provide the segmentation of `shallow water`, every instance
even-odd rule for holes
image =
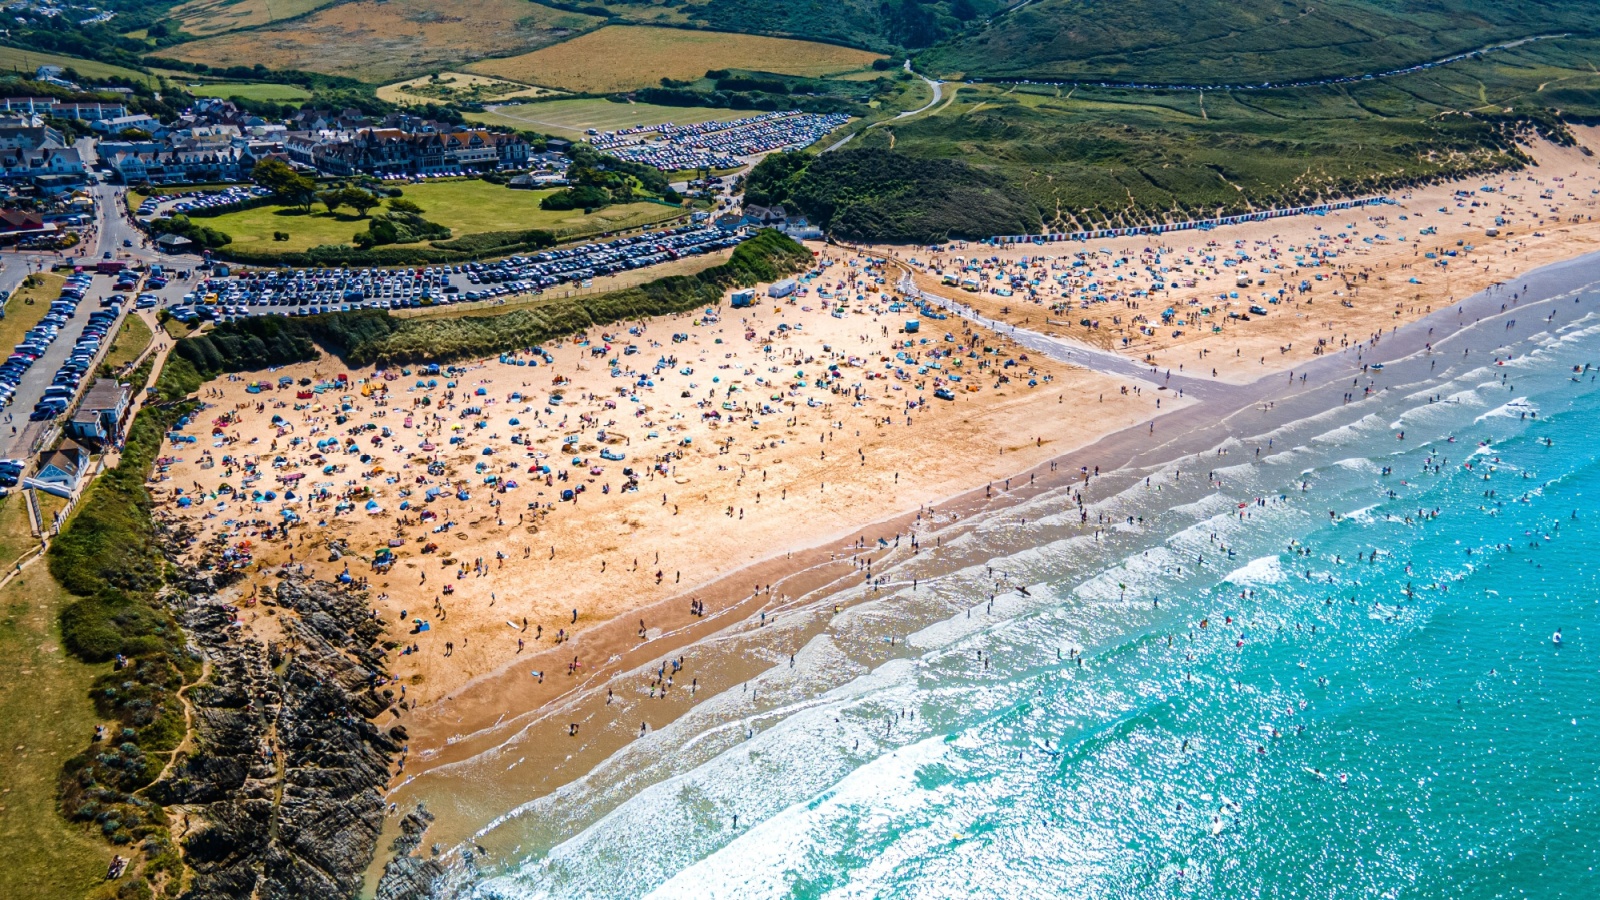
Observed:
[[[691,711],[552,795],[525,803],[498,797],[506,813],[478,837],[492,854],[453,853],[455,894],[475,898],[574,897],[1399,897],[1577,896],[1600,889],[1600,707],[1594,695],[1600,658],[1600,509],[1588,500],[1600,490],[1600,383],[1571,367],[1600,361],[1600,316],[1590,293],[1548,301],[1568,324],[1514,346],[1509,364],[1448,346],[1375,375],[1375,398],[1282,420],[1188,458],[1031,498],[976,522],[928,524],[923,547],[944,534],[941,550],[875,568],[890,584],[833,613],[834,598],[777,612],[765,629],[737,629],[696,647],[688,669],[713,684],[719,668],[765,660],[766,672],[735,689],[702,694]],[[827,623],[790,662],[773,650],[787,630],[812,628]],[[627,704],[645,703],[643,674],[617,685]],[[477,760],[485,784],[515,760]]]

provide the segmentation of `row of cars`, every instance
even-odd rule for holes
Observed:
[[[158,215],[160,203],[179,198],[164,214],[169,215],[185,214],[198,210],[217,210],[231,208],[252,200],[271,196],[271,192],[264,188],[252,185],[236,185],[220,190],[190,191],[146,197],[137,209],[136,215],[142,219]]]
[[[683,226],[600,243],[585,244],[578,247],[550,250],[529,256],[515,256],[496,262],[470,264],[464,267],[467,281],[483,288],[465,293],[464,299],[473,300],[513,293],[544,290],[561,284],[578,282],[737,246],[744,238],[713,228],[698,226]]]
[[[690,226],[509,258],[503,261],[420,267],[413,269],[290,269],[256,270],[202,281],[171,310],[173,317],[185,322],[224,321],[255,314],[310,315],[366,309],[401,309],[487,299],[531,292],[736,246],[743,238],[710,228]],[[459,275],[473,287],[465,291],[452,281]]]
[[[74,275],[67,280],[59,297],[54,301],[40,322],[26,333],[0,368],[0,406],[9,405],[31,366],[45,354],[74,315],[91,282],[89,275]],[[71,403],[83,378],[92,367],[94,358],[118,316],[117,301],[112,297],[113,306],[92,312],[82,335],[30,414],[30,420],[41,421],[60,415]]]

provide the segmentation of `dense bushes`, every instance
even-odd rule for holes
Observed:
[[[472,256],[485,257],[534,252],[553,246],[556,241],[556,235],[548,230],[532,229],[520,231],[486,232],[466,235],[446,241],[436,241],[431,245],[440,250],[458,251]]]
[[[185,651],[183,632],[157,593],[167,567],[150,514],[150,499],[144,485],[168,428],[192,406],[185,404],[162,407],[146,406],[133,421],[119,464],[91,483],[73,516],[48,548],[49,573],[68,591],[81,598],[63,608],[60,619],[64,647],[80,659],[98,663],[120,657],[117,668],[100,674],[89,692],[99,714],[112,723],[108,741],[96,743],[64,764],[58,787],[57,805],[68,820],[95,824],[106,839],[121,846],[142,840],[144,853],[175,865],[161,807],[135,794],[159,774],[167,755],[182,742],[186,726],[179,690],[200,673],[200,664]],[[149,374],[148,364],[135,375],[138,384]]]
[[[531,345],[614,321],[679,312],[718,302],[727,289],[778,279],[809,264],[810,252],[777,231],[765,231],[736,248],[728,262],[691,276],[670,276],[633,288],[590,297],[565,298],[509,313],[443,318],[399,318],[374,310],[302,318],[254,317],[217,326],[205,334],[178,341],[173,355],[199,377],[209,377],[221,372],[251,370],[315,358],[314,341],[330,349],[352,366],[479,357]]]
[[[579,185],[557,191],[541,199],[540,204],[541,209],[552,211],[564,211],[578,209],[590,210],[607,206],[612,202],[612,196],[606,189],[591,185]]]
[[[153,235],[173,234],[188,238],[197,245],[209,249],[216,249],[230,244],[232,240],[226,233],[192,221],[188,215],[180,215],[158,218],[151,221],[149,229]]]
[[[816,156],[805,154],[777,154],[763,161],[749,176],[746,195],[773,203],[791,203],[827,231],[852,239],[928,243],[952,237],[977,238],[1039,230],[1040,217],[1037,209],[1002,177],[957,160],[921,159],[881,149],[856,149]]]
[[[369,249],[376,245],[407,244],[427,240],[445,240],[451,237],[450,229],[437,223],[431,222],[418,213],[396,210],[385,213],[374,215],[367,230],[354,236],[353,241],[361,250]]]

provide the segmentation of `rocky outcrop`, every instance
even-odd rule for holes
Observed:
[[[376,895],[376,900],[430,900],[438,894],[445,872],[440,863],[433,859],[422,859],[411,854],[419,847],[428,826],[434,819],[420,804],[417,810],[406,815],[400,822],[401,832],[391,844],[392,859],[386,864]]]
[[[363,597],[333,585],[288,580],[277,588],[276,605],[283,638],[269,646],[245,635],[232,608],[204,595],[193,595],[182,611],[186,628],[209,662],[211,675],[189,692],[192,720],[191,747],[150,793],[180,818],[185,859],[196,875],[184,897],[192,900],[354,898],[374,853],[384,817],[382,791],[400,744],[371,721],[391,704],[378,641],[382,630]]]

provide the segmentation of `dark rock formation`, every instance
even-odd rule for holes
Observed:
[[[435,860],[416,857],[411,854],[420,846],[424,833],[434,817],[420,805],[416,811],[405,816],[400,823],[401,834],[395,838],[390,847],[393,857],[386,865],[376,896],[376,900],[427,900],[436,896],[445,873],[444,868]]]
[[[196,595],[182,612],[185,626],[212,666],[209,678],[189,692],[193,716],[192,748],[151,791],[153,799],[188,818],[181,837],[187,862],[197,874],[185,900],[354,898],[375,852],[384,817],[383,788],[400,745],[370,721],[390,706],[390,692],[374,689],[385,677],[378,640],[382,631],[362,596],[332,585],[284,581],[276,593],[284,639],[269,648],[232,625],[234,610],[207,597]]]

